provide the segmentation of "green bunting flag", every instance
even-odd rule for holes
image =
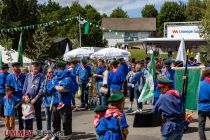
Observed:
[[[23,65],[23,45],[22,38],[22,34],[21,32],[18,46],[18,61],[21,65],[22,67]]]

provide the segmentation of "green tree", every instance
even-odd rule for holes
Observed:
[[[185,18],[184,11],[183,7],[178,4],[179,3],[173,2],[165,2],[161,8],[159,15],[158,13],[157,22],[157,28],[159,33],[162,34],[163,34],[164,22],[178,22],[185,21]]]
[[[201,21],[201,31],[200,35],[208,42],[209,45],[210,43],[210,1],[207,2],[207,7],[205,11],[205,14],[202,20]],[[205,49],[203,49],[207,52],[208,58],[209,60],[210,58],[210,53],[209,55],[210,49],[209,47],[205,47]]]
[[[45,60],[49,57],[49,53],[48,52],[51,46],[51,42],[47,32],[46,32],[44,28],[37,28],[34,35],[33,36],[33,48],[29,46],[28,47],[26,50],[27,54],[31,56],[30,57],[34,60]]]
[[[185,13],[186,17],[186,20],[189,21],[200,21],[204,15],[205,13],[206,5],[206,1],[204,0],[189,0],[188,4],[187,4]]]
[[[112,18],[128,18],[127,12],[125,12],[122,8],[118,7],[117,8],[113,10],[110,16]]]
[[[154,5],[150,4],[146,4],[142,11],[141,12],[142,17],[147,18],[153,17],[157,17],[158,13],[158,12]]]

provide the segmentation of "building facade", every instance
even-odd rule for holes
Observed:
[[[103,18],[102,21],[102,27],[109,30],[104,31],[103,35],[103,39],[106,39],[108,42],[108,46],[115,46],[118,44],[120,44],[129,41],[137,41],[140,39],[142,39],[150,37],[154,37],[156,30],[156,18]]]

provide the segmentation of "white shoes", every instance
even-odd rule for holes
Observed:
[[[133,112],[133,114],[142,113],[143,112],[142,109],[137,109],[137,110]]]

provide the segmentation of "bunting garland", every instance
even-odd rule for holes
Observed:
[[[78,20],[79,22],[79,17],[77,16],[75,17],[69,18],[61,20],[47,22],[45,23],[37,24],[25,26],[17,27],[4,29],[0,29],[0,33],[5,33],[18,32],[32,30],[36,28],[47,27],[52,26],[50,25],[54,25],[58,24],[57,25],[67,22],[75,20]],[[89,25],[95,28],[98,28],[104,31],[107,31],[111,33],[112,32],[116,35],[118,35],[118,33],[113,31],[109,29],[107,29],[98,25],[92,23],[88,21]],[[85,18],[80,18],[83,19]]]

